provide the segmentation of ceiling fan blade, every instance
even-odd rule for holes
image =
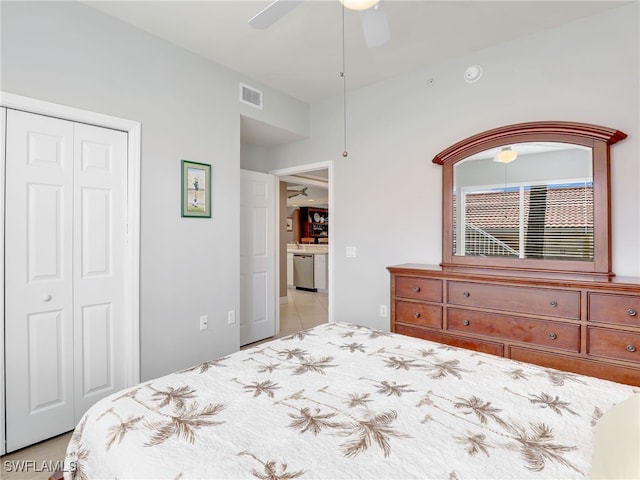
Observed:
[[[275,0],[269,5],[250,19],[248,22],[254,29],[265,29],[269,27],[278,20],[284,16],[300,4],[304,0]]]
[[[390,31],[387,17],[383,2],[379,2],[374,6],[361,12],[361,19],[364,36],[367,47],[372,48],[378,47],[386,43],[390,40]]]

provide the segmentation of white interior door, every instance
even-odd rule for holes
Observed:
[[[276,206],[275,179],[273,175],[245,170],[241,170],[241,215],[240,224],[241,250],[240,301],[240,344],[245,345],[275,335],[275,212]]]
[[[9,451],[74,428],[73,379],[73,300],[72,281],[73,161],[73,123],[9,110],[7,116],[6,166],[5,299],[7,450]]]
[[[124,357],[117,349],[123,344],[124,314],[124,260],[126,237],[126,203],[127,137],[124,132],[83,124],[74,123],[74,270],[73,281],[74,303],[74,415],[77,422],[85,411],[98,400],[125,387],[124,372]]]
[[[5,275],[5,361],[7,452],[72,429],[88,406],[99,398],[121,387],[124,373],[117,350],[120,341],[117,337],[122,323],[123,263],[126,193],[126,134],[14,110],[8,110],[6,130]]]

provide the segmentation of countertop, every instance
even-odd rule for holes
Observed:
[[[300,254],[328,254],[328,245],[287,245],[287,253]]]

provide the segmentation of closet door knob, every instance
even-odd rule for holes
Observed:
[[[550,300],[549,305],[554,308],[557,307],[558,303],[555,301],[551,301]]]
[[[413,288],[413,292],[417,293],[421,291],[421,288],[416,286],[416,287]]]
[[[636,351],[636,347],[633,345],[630,344],[626,346],[626,350],[632,353]]]
[[[551,340],[555,340],[557,337],[557,335],[556,334],[552,332],[553,333],[549,333],[549,335],[548,335]]]
[[[629,308],[631,309],[628,309],[626,313],[630,316],[636,316],[637,312],[635,309]]]
[[[49,302],[52,298],[53,297],[49,294],[44,294],[42,297],[42,301],[47,302]]]

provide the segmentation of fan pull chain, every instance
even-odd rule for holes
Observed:
[[[345,73],[346,69],[345,64],[346,63],[345,56],[345,7],[342,3],[342,71],[339,73],[342,79],[343,87],[343,134],[344,148],[342,154],[342,156],[346,158],[348,156],[347,145],[347,116],[346,93],[346,77]]]

